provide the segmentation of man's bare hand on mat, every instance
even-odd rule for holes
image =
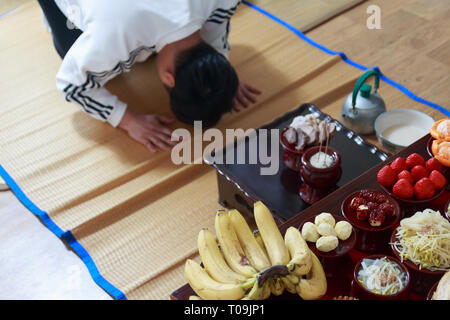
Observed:
[[[253,87],[242,81],[239,82],[238,90],[233,102],[233,108],[235,111],[239,111],[243,109],[248,107],[248,106],[257,102],[256,96],[261,94],[262,92],[259,90]]]
[[[133,111],[128,108],[125,113],[119,125],[119,127],[127,131],[130,137],[144,145],[153,153],[159,149],[168,150],[179,142],[171,141],[172,130],[165,126],[172,123],[176,120],[169,117],[149,114],[139,114]]]

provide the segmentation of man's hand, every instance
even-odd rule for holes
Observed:
[[[119,125],[119,127],[127,131],[130,137],[144,145],[153,153],[159,149],[166,150],[170,150],[172,146],[176,145],[178,141],[171,141],[172,130],[165,126],[175,121],[169,117],[149,114],[147,115],[136,113],[128,108],[125,113]]]
[[[237,94],[233,102],[233,108],[235,111],[239,111],[243,109],[248,107],[251,104],[257,103],[256,96],[261,94],[262,92],[259,90],[241,81],[240,80],[238,89]]]

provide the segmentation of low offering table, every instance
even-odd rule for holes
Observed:
[[[327,212],[337,216],[342,216],[342,204],[349,195],[356,191],[366,189],[383,192],[377,181],[377,173],[385,164],[390,162],[397,157],[406,157],[412,153],[417,153],[426,159],[431,158],[426,147],[431,136],[427,135],[397,154],[378,164],[324,198],[320,200],[285,222],[280,226],[281,234],[285,233],[287,229],[292,226],[297,228],[320,213]],[[369,255],[379,255],[395,257],[394,253],[390,245],[390,237],[397,224],[385,232],[379,235],[381,243],[376,249],[365,251],[353,249],[349,251],[347,255],[335,261],[322,262],[327,275],[328,291],[321,299],[332,299],[338,296],[352,296],[354,292],[352,289],[353,271],[358,260]],[[403,298],[416,300],[425,299],[439,277],[424,277],[419,273],[410,272],[410,285]],[[425,208],[438,210],[445,215],[450,197],[448,179],[446,189],[438,199],[426,204]],[[171,294],[171,298],[184,300],[195,294],[187,284]],[[412,207],[400,202],[400,214],[401,218],[407,217],[424,208]],[[269,299],[300,299],[297,295],[285,293],[278,297],[273,297]],[[366,237],[363,232],[354,228],[360,241],[372,241],[370,237]],[[445,173],[448,178],[448,168]],[[337,267],[340,272],[335,272]]]
[[[205,161],[214,167],[217,173],[219,195],[219,203],[225,207],[238,209],[242,214],[252,217],[252,207],[254,202],[261,200],[267,205],[280,224],[293,217],[311,205],[305,201],[299,196],[299,191],[302,184],[301,174],[298,167],[301,156],[292,152],[286,148],[283,139],[279,139],[279,171],[274,175],[260,175],[261,168],[266,166],[260,163],[252,164],[246,159],[245,164],[238,164],[236,150],[243,147],[248,158],[249,139],[240,139],[233,145],[234,164],[216,164],[211,162],[206,155]],[[342,173],[335,187],[327,190],[327,194],[336,189],[345,185],[388,157],[386,153],[368,142],[361,136],[343,126],[340,122],[323,113],[314,104],[303,104],[298,108],[263,126],[259,129],[278,129],[281,134],[297,116],[313,115],[336,126],[336,134],[329,140],[329,147],[337,151],[340,156],[340,165]],[[268,135],[267,140],[267,151],[272,153],[270,138]],[[221,151],[226,155],[227,148]],[[259,149],[259,139],[255,138],[257,141]]]

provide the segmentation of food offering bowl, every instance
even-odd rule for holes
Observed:
[[[407,259],[401,259],[399,252],[395,249],[394,243],[398,241],[397,234],[397,226],[393,230],[390,241],[392,251],[394,255],[397,259],[402,260],[402,264],[406,266],[411,276],[411,290],[420,295],[425,296],[427,295],[430,289],[443,275],[446,271],[439,270],[435,271],[430,270],[421,268],[418,265]]]
[[[407,299],[409,293],[409,289],[411,285],[411,279],[409,271],[401,262],[398,258],[392,257],[391,256],[376,254],[378,255],[368,255],[370,256],[360,258],[357,262],[354,268],[353,275],[353,279],[351,285],[351,290],[353,295],[358,298],[362,300],[402,300]],[[385,295],[379,294],[372,292],[364,287],[358,280],[358,273],[361,268],[361,264],[364,259],[370,259],[374,260],[385,257],[389,260],[397,264],[402,270],[406,275],[406,284],[404,288],[396,293],[391,295]]]
[[[338,188],[337,184],[342,175],[341,160],[340,154],[334,149],[330,147],[321,146],[314,146],[304,151],[304,152],[301,158],[300,173],[303,182],[299,189],[299,194],[304,202],[311,204],[321,199]],[[333,161],[330,167],[324,168],[317,168],[311,165],[310,160],[313,155],[319,152],[320,150],[332,157]]]
[[[282,156],[282,160],[286,167],[294,171],[298,172],[299,170],[302,154],[303,156],[304,151],[303,149],[299,150],[295,148],[295,145],[288,142],[285,137],[285,132],[289,129],[287,128],[286,128],[281,132],[280,137],[280,143],[284,150]]]
[[[321,262],[327,277],[328,278],[338,279],[343,280],[339,287],[348,286],[351,280],[351,274],[353,266],[353,263],[349,253],[355,246],[358,235],[357,230],[353,227],[352,233],[348,239],[344,240],[339,239],[339,243],[337,248],[329,252],[323,252],[318,250],[315,243],[307,241],[307,243],[311,251],[318,257]],[[308,222],[314,223],[315,216],[305,220],[299,227],[300,232],[304,225]],[[339,215],[332,215],[336,223],[340,221],[347,221],[345,218]],[[343,276],[344,275],[349,275],[349,277]]]
[[[395,212],[394,216],[388,216],[382,225],[377,227],[370,225],[368,221],[364,221],[358,220],[355,213],[350,208],[351,200],[361,191],[356,191],[347,196],[342,203],[341,208],[342,214],[352,225],[358,232],[357,240],[355,245],[355,249],[365,252],[371,253],[378,252],[389,252],[389,245],[388,245],[392,230],[399,222],[402,216],[402,211],[397,201],[390,196],[386,195],[390,203],[394,204]],[[367,190],[372,192],[382,193],[382,192],[374,190]]]
[[[423,199],[419,199],[415,197],[410,199],[407,199],[399,197],[392,192],[392,188],[388,188],[382,185],[378,182],[379,187],[386,193],[390,196],[398,201],[401,205],[404,210],[404,216],[408,217],[412,215],[416,212],[427,208],[436,200],[442,196],[446,189],[450,187],[450,183],[447,183],[447,186],[436,192],[431,198]],[[442,173],[447,179],[449,182],[450,169],[443,167]],[[386,163],[386,166],[390,166],[392,162],[388,162],[390,163]],[[428,159],[424,160],[427,161]],[[433,157],[433,155],[430,156]]]

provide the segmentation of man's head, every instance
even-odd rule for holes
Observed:
[[[225,57],[203,41],[200,40],[192,46],[172,50],[172,54],[168,54],[166,59],[172,59],[171,63],[163,57],[158,64],[158,68],[161,79],[163,83],[169,91],[171,108],[176,117],[181,121],[185,123],[192,124],[196,121],[202,121],[202,127],[210,127],[216,124],[220,119],[223,114],[231,111],[234,98],[236,95],[239,82],[238,78],[234,69]]]

